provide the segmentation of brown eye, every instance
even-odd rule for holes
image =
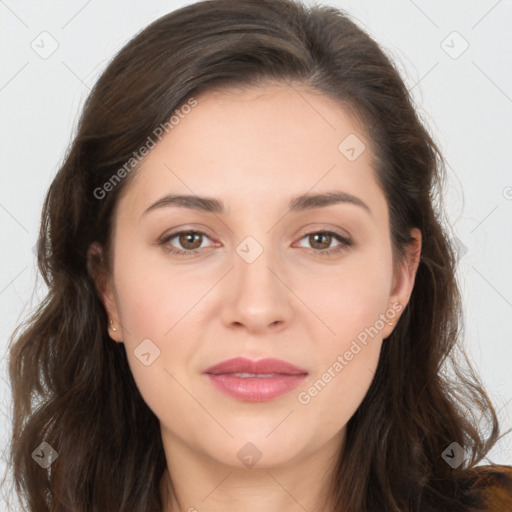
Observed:
[[[195,232],[191,231],[189,232],[184,232],[180,233],[178,239],[181,246],[185,249],[193,250],[201,247],[202,239],[202,234]],[[199,245],[197,242],[199,239]]]
[[[352,246],[353,246],[353,242],[349,239],[333,231],[319,231],[313,232],[307,234],[302,237],[301,242],[304,241],[308,244],[310,249],[316,254],[328,256],[338,254]],[[333,242],[339,242],[333,246]],[[306,246],[301,244],[301,248]]]
[[[187,230],[176,232],[165,237],[159,242],[165,249],[171,253],[187,256],[188,255],[193,255],[200,252],[204,249],[203,242],[211,239],[204,233],[199,231]]]
[[[333,237],[329,234],[324,232],[321,232],[308,235],[311,246],[316,249],[325,249],[329,247],[331,243]]]

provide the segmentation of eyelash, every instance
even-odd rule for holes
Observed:
[[[324,234],[330,235],[341,243],[340,245],[333,248],[321,250],[311,249],[312,250],[319,255],[326,257],[341,252],[354,245],[352,241],[336,232],[325,230],[321,230],[319,231],[313,231],[305,234],[300,240],[301,240],[312,235],[321,234],[326,235]],[[190,230],[182,230],[166,236],[160,240],[160,245],[165,246],[165,250],[170,253],[178,255],[191,256],[200,252],[200,249],[182,250],[169,245],[171,240],[182,234],[196,234],[203,235],[208,238],[211,238],[202,231]]]

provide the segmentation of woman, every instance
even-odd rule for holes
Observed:
[[[30,511],[49,511],[317,510],[328,511],[503,511],[512,508],[511,467],[507,466],[476,467],[499,438],[496,412],[467,362],[454,359],[460,324],[460,302],[454,274],[454,256],[433,203],[443,168],[440,152],[418,119],[400,76],[375,42],[342,13],[329,7],[306,8],[290,1],[215,0],[187,6],[154,22],[125,46],[103,73],[87,101],[72,146],[46,197],[38,249],[39,266],[50,292],[26,328],[16,334],[10,355],[15,407],[12,456],[16,484]],[[485,416],[491,433],[483,437],[468,410]],[[455,362],[456,380],[447,376],[445,361]],[[38,394],[38,408],[30,401]]]

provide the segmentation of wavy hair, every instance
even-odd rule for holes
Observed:
[[[45,198],[38,244],[38,266],[49,291],[34,314],[16,329],[10,341],[10,374],[14,406],[10,461],[17,493],[29,512],[143,512],[161,510],[160,481],[166,464],[158,419],[142,399],[129,369],[124,344],[113,343],[107,334],[107,316],[91,275],[96,267],[111,272],[112,221],[119,195],[136,173],[136,168],[99,200],[97,191],[131,158],[158,126],[167,123],[177,108],[193,95],[212,88],[251,87],[270,82],[300,85],[334,99],[359,117],[368,132],[376,159],[375,174],[388,203],[393,254],[400,261],[413,226],[422,232],[422,250],[413,293],[395,329],[383,345],[377,370],[366,396],[347,426],[347,438],[330,478],[330,499],[335,512],[425,512],[477,510],[482,503],[471,469],[484,458],[499,436],[497,415],[459,342],[462,334],[461,302],[455,276],[456,258],[445,223],[440,196],[445,171],[442,155],[418,116],[411,97],[395,66],[375,41],[342,11],[326,6],[310,6],[289,0],[212,0],[195,3],[165,15],[136,35],[110,62],[86,100],[74,138]],[[34,462],[30,454],[45,440],[60,454],[46,471]],[[459,443],[468,454],[462,466],[451,468],[440,455],[453,442]],[[107,261],[88,261],[87,250],[94,241],[105,247]]]

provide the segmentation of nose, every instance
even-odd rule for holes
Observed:
[[[242,252],[234,254],[234,267],[228,277],[228,291],[226,295],[227,299],[223,306],[222,313],[222,320],[225,325],[232,328],[245,329],[247,333],[258,334],[264,333],[269,331],[276,332],[289,324],[293,314],[293,294],[288,285],[285,272],[270,249],[263,248],[261,254],[253,261],[245,259]]]

